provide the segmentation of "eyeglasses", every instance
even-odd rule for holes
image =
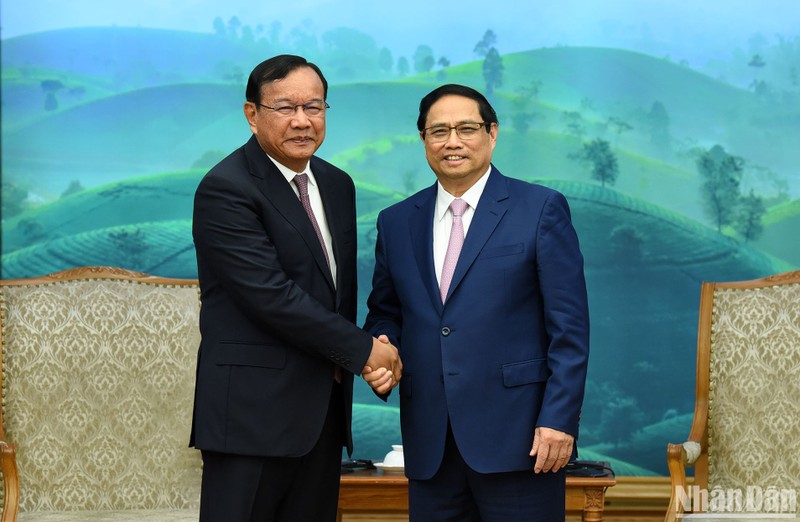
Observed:
[[[328,103],[320,101],[312,101],[304,104],[290,105],[292,104],[279,105],[274,107],[258,103],[259,106],[272,110],[282,116],[287,117],[294,115],[298,108],[302,108],[306,116],[311,117],[315,117],[323,115],[326,109],[330,108]]]
[[[454,129],[459,139],[466,141],[471,140],[477,137],[482,127],[491,125],[491,122],[475,123],[470,122],[461,124],[454,126],[450,126],[438,125],[423,129],[423,136],[428,139],[431,143],[439,143],[447,141],[451,134]]]

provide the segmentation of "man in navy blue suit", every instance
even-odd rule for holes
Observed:
[[[499,135],[497,114],[483,95],[469,87],[449,84],[435,89],[421,100],[418,126],[428,162],[439,182],[379,214],[375,272],[365,328],[374,336],[385,334],[398,349],[403,361],[403,378],[400,384],[401,425],[412,521],[563,521],[565,516],[565,466],[574,454],[584,390],[589,348],[589,322],[583,260],[565,197],[552,189],[503,176],[490,162]],[[374,385],[392,380],[387,370],[378,369],[363,376]],[[531,167],[531,176],[547,176]]]

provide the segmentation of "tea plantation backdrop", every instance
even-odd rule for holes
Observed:
[[[415,126],[419,98],[442,83],[466,83],[486,93],[499,112],[500,134],[493,161],[504,173],[556,188],[568,196],[586,260],[592,324],[592,354],[579,443],[582,458],[611,460],[619,475],[665,475],[665,443],[685,440],[693,412],[695,343],[700,282],[748,279],[800,267],[800,5],[791,0],[678,2],[674,1],[511,1],[495,5],[472,1],[437,4],[415,0],[401,3],[298,1],[290,5],[236,1],[156,2],[14,0],[2,4],[2,278],[28,277],[83,265],[114,265],[163,276],[193,278],[197,275],[191,232],[192,195],[203,173],[250,136],[241,111],[247,74],[256,63],[276,53],[300,53],[321,66],[330,83],[327,139],[318,154],[351,173],[358,190],[360,318],[370,285],[377,212],[433,182]],[[396,396],[382,404],[361,381],[356,388],[356,457],[380,459],[400,437]]]

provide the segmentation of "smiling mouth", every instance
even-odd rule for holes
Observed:
[[[444,157],[444,159],[447,161],[456,161],[461,160],[466,158],[464,156],[456,155],[449,155]]]

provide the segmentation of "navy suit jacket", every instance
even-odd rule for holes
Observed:
[[[544,426],[577,435],[587,367],[589,344],[588,308],[582,256],[565,197],[552,189],[506,177],[493,167],[467,233],[445,304],[441,302],[433,262],[433,224],[437,185],[428,188],[379,213],[376,262],[366,327],[373,335],[387,334],[399,348],[405,371],[399,387],[406,476],[426,480],[435,474],[442,459],[449,418],[456,443],[469,467],[481,473],[531,470],[534,460],[529,456],[535,427]]]
[[[310,160],[323,202],[337,265],[337,286],[333,282],[319,241],[301,202],[254,137],[218,164],[203,178],[196,192],[193,225],[201,295],[200,327],[202,338],[199,350],[191,444],[199,449],[254,456],[301,456],[309,452],[319,438],[328,409],[335,364],[345,369],[343,383],[348,451],[352,451],[350,432],[353,373],[360,373],[371,351],[372,337],[354,325],[357,305],[355,195],[353,182],[344,172],[316,157]]]

